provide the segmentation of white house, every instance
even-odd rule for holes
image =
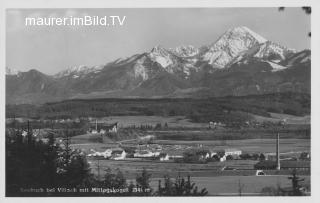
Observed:
[[[208,151],[210,152],[207,152],[204,158],[209,159],[207,158],[211,158],[215,155],[217,155],[217,152],[210,150]]]
[[[164,156],[160,156],[160,161],[168,161],[169,159],[169,155],[168,154],[164,154]]]
[[[148,150],[138,150],[140,151],[137,151],[134,153],[134,157],[137,158],[141,158],[154,157],[158,157],[160,154],[160,152],[158,151],[153,152]]]
[[[90,151],[94,152],[93,153],[86,155],[89,157],[101,157],[108,158],[112,156],[112,151],[111,149],[107,149],[107,150],[103,152],[99,152],[92,149]]]
[[[22,131],[22,136],[25,137],[26,137],[28,133],[26,132],[28,131]]]
[[[226,157],[225,154],[222,158],[221,156],[219,161],[222,162],[226,161]]]
[[[225,156],[231,155],[232,156],[238,156],[242,154],[242,151],[237,149],[226,149],[224,150]]]
[[[112,127],[109,129],[109,132],[113,133],[117,133],[118,129],[118,124],[116,123],[110,126]]]
[[[220,162],[226,161],[228,155],[229,156],[233,156],[231,157],[236,158],[242,154],[242,151],[241,150],[233,149],[227,149],[223,150],[223,155],[224,156],[220,157]]]
[[[121,160],[126,158],[127,153],[121,148],[113,148],[112,151],[111,155],[111,159],[116,160]]]
[[[183,158],[183,152],[181,151],[169,151],[171,152],[167,152],[167,154],[169,157],[169,159],[178,159]]]
[[[93,130],[92,129],[91,134],[97,134],[99,132],[97,130]]]
[[[115,160],[122,160],[126,158],[126,153],[124,150],[120,153],[122,154],[115,154],[113,158]]]

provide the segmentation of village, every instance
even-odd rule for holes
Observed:
[[[309,139],[305,139],[303,133],[297,136],[285,134],[285,131],[265,131],[256,128],[256,123],[251,124],[242,131],[249,133],[252,131],[267,135],[264,137],[258,136],[258,138],[247,136],[243,137],[239,130],[229,130],[222,122],[211,122],[191,126],[188,122],[175,123],[170,120],[156,117],[152,118],[148,117],[133,117],[130,121],[130,117],[98,118],[91,117],[84,119],[74,119],[36,120],[16,118],[7,120],[7,135],[21,134],[22,141],[27,142],[30,135],[34,141],[46,143],[52,141],[62,149],[67,147],[85,156],[88,162],[91,172],[100,180],[108,170],[121,170],[129,181],[133,179],[145,169],[152,174],[153,181],[166,176],[175,177],[181,175],[186,176],[191,175],[198,184],[207,186],[211,194],[220,195],[224,190],[216,185],[220,182],[234,188],[240,179],[249,185],[255,183],[259,185],[255,190],[253,186],[249,191],[259,192],[266,184],[250,177],[265,177],[268,185],[280,182],[287,183],[286,178],[294,171],[299,175],[306,178],[308,187],[310,175],[311,160]],[[157,187],[157,183],[151,181],[152,187]],[[210,184],[206,183],[206,179],[211,179]]]
[[[205,142],[196,142],[198,143],[189,142],[182,144],[175,144],[174,140],[162,143],[162,140],[158,140],[156,135],[152,134],[157,127],[162,125],[158,123],[154,126],[147,124],[144,125],[140,124],[140,128],[148,129],[141,134],[135,137],[115,141],[111,139],[119,136],[125,127],[136,130],[137,126],[129,124],[124,126],[118,122],[105,122],[89,117],[87,126],[84,135],[78,135],[70,137],[70,147],[84,152],[89,160],[142,161],[149,161],[163,163],[183,163],[204,164],[210,162],[218,162],[225,163],[240,160],[245,161],[252,160],[255,164],[246,165],[245,169],[249,169],[253,170],[260,169],[276,169],[280,170],[279,166],[281,161],[281,169],[287,169],[310,170],[310,155],[309,151],[294,150],[286,151],[280,151],[279,136],[271,140],[271,147],[269,151],[247,151],[225,145],[226,146],[208,144]],[[54,131],[47,129],[42,129],[32,129],[32,135],[36,140],[40,140],[45,143],[49,141],[48,135]],[[82,124],[80,118],[76,119],[63,119],[42,121],[46,123],[64,124],[73,123]],[[207,129],[215,129],[224,126],[223,123],[209,122]],[[62,136],[55,136],[55,142],[63,147],[66,138]],[[238,170],[234,167],[230,167],[226,164],[221,166],[221,170]],[[26,138],[28,129],[21,130],[22,137]],[[15,122],[23,122],[23,120],[16,119]],[[164,128],[168,128],[168,124],[164,123]],[[79,139],[82,142],[78,143]]]
[[[222,171],[227,170],[297,170],[310,171],[310,153],[307,151],[301,151],[293,150],[285,152],[280,150],[280,140],[279,135],[274,138],[272,151],[267,152],[263,151],[248,152],[237,148],[231,148],[228,146],[221,146],[209,145],[205,142],[201,143],[195,143],[175,144],[174,141],[170,143],[161,143],[154,134],[145,134],[134,139],[124,140],[118,141],[112,145],[106,144],[107,147],[101,147],[106,150],[98,150],[94,148],[80,148],[84,145],[71,145],[85,152],[89,160],[99,160],[130,161],[137,162],[144,161],[156,163],[182,163],[197,164],[220,163],[217,169]],[[87,132],[92,136],[96,136],[107,137],[116,136],[121,131],[118,122],[109,124],[103,123],[98,124],[95,120]],[[232,166],[239,161],[244,163],[248,162],[251,164],[243,164],[243,166]],[[210,122],[209,128],[216,125]],[[256,174],[267,174],[266,172]]]

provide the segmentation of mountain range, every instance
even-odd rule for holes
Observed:
[[[94,98],[181,98],[190,97],[194,98],[205,97],[236,96],[282,92],[295,92],[310,93],[311,85],[311,50],[297,51],[268,40],[246,27],[242,26],[228,30],[214,42],[198,48],[190,45],[173,48],[165,48],[159,45],[154,47],[148,52],[134,55],[127,58],[121,58],[103,65],[90,67],[86,66],[73,67],[53,75],[47,75],[35,69],[25,72],[18,72],[6,67],[6,102],[12,104],[30,103],[34,104],[79,98],[89,99]]]

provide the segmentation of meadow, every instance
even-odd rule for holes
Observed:
[[[267,187],[272,187],[276,188],[279,186],[283,188],[293,187],[289,179],[288,180],[289,175],[276,175],[272,176],[229,176],[207,177],[192,177],[191,180],[195,182],[200,188],[206,188],[209,196],[212,195],[225,196],[223,195],[230,196],[239,196],[239,183],[241,187],[241,195],[248,196],[253,196],[251,195],[259,196],[262,188]],[[305,179],[303,184],[310,187],[310,176],[300,176]],[[152,179],[151,184],[152,188],[158,188],[158,179]]]

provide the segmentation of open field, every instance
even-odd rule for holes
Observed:
[[[138,126],[143,125],[151,125],[155,126],[158,122],[162,124],[167,123],[170,128],[208,128],[208,123],[203,122],[197,123],[193,122],[189,119],[184,116],[144,116],[138,115],[140,116],[114,116],[104,117],[99,119],[100,121],[113,123],[114,122],[119,122],[119,126],[126,127],[134,125]],[[270,117],[261,116],[252,114],[255,121],[260,122],[270,121],[275,123],[285,119],[287,124],[303,125],[310,124],[310,115],[306,116],[296,116],[285,114],[273,113],[269,113]]]
[[[166,122],[170,128],[206,128],[208,127],[208,123],[195,123],[188,119],[183,116],[167,116],[169,117],[161,116],[109,116],[111,117],[106,117],[99,119],[101,121],[111,123],[118,122],[121,128],[122,127],[128,127],[134,125],[138,127],[141,125],[150,125],[154,126],[160,122],[163,126]]]
[[[102,141],[102,137],[101,134],[93,134],[87,133],[89,134],[86,134],[75,136],[71,138],[71,144],[85,144],[96,143],[100,143]],[[104,136],[103,141],[104,139],[104,143],[111,143],[109,144],[115,143],[114,141],[110,139],[106,136]]]
[[[157,140],[153,142],[158,144],[175,145],[190,145],[201,144],[212,147],[217,150],[221,149],[230,148],[234,148],[239,149],[246,153],[258,153],[275,152],[275,145],[276,139],[242,139],[240,140],[211,140],[191,141],[169,140]],[[310,146],[311,144],[309,139],[280,139],[280,152],[282,153],[286,152],[299,151],[310,151]]]
[[[253,115],[255,120],[259,122],[269,121],[272,122],[278,122],[284,119],[285,119],[287,124],[293,124],[297,125],[302,124],[310,124],[311,118],[310,120],[310,115],[304,116],[296,116],[287,114],[271,113],[270,112],[270,117],[265,117],[257,115]]]
[[[191,175],[193,177],[205,177],[228,176],[250,176],[255,175],[254,164],[258,162],[253,160],[234,160],[223,162],[209,162],[204,164],[184,163],[177,163],[172,161],[166,162],[155,161],[147,160],[134,160],[130,159],[122,160],[115,161],[115,160],[96,159],[90,158],[88,160],[90,164],[91,168],[91,172],[97,175],[99,173],[98,168],[100,171],[100,175],[103,176],[106,168],[115,169],[120,169],[124,173],[126,178],[135,178],[144,169],[151,173],[153,178],[160,178],[168,175],[171,177],[176,177],[179,173],[183,176]],[[282,170],[280,171],[272,170],[267,171],[267,175],[286,175],[291,174],[291,170]],[[224,167],[236,168],[238,170],[220,170]],[[305,171],[298,171],[298,174],[308,174],[311,172]]]
[[[192,177],[191,180],[196,183],[199,188],[206,188],[209,194],[207,195],[234,195],[239,196],[239,182],[243,186],[242,191],[242,195],[260,195],[260,191],[265,187],[273,187],[277,188],[278,184],[281,187],[291,187],[291,183],[288,179],[288,175],[283,175],[279,176],[230,176],[208,177]],[[151,184],[152,188],[158,188],[158,179],[152,179]],[[300,176],[305,179],[305,184],[310,186],[310,176]],[[163,179],[162,182],[163,185]]]
[[[284,128],[279,129],[269,128],[265,129],[261,128],[257,129],[253,128],[233,129],[226,129],[222,128],[218,129],[168,129],[154,130],[146,131],[150,134],[154,134],[158,139],[165,140],[197,141],[210,140],[229,140],[252,139],[264,139],[266,138],[271,139],[275,138],[276,132],[280,132],[280,138],[283,139],[293,138],[304,139],[310,139],[310,125],[288,125]]]
[[[119,161],[109,160],[105,160],[89,159],[90,164],[92,168],[92,172],[96,174],[98,173],[98,163],[102,174],[104,169],[109,168],[115,169],[119,168],[126,176],[130,177],[134,177],[138,174],[144,169],[145,169],[152,173],[154,177],[162,177],[167,174],[174,176],[178,175],[178,173],[185,174],[190,174],[193,176],[211,176],[220,175],[219,171],[225,166],[228,166],[241,169],[253,169],[253,165],[258,161],[246,160],[236,160],[225,162],[210,162],[206,164],[179,163],[171,161],[167,162],[140,160],[123,160]],[[244,173],[251,175],[255,174],[255,171],[249,171]]]
[[[107,167],[114,169],[118,168],[122,171],[128,182],[135,179],[136,175],[141,173],[144,168],[150,173],[152,174],[151,185],[152,188],[157,189],[159,180],[163,183],[163,177],[167,175],[172,178],[174,178],[180,175],[184,177],[191,174],[191,180],[196,183],[199,188],[206,188],[210,195],[239,195],[238,191],[239,187],[239,181],[243,187],[242,191],[243,195],[258,195],[262,188],[267,187],[276,187],[279,185],[282,187],[290,187],[291,183],[288,178],[292,172],[288,170],[274,171],[276,170],[265,171],[268,176],[255,176],[256,170],[244,170],[250,167],[257,161],[250,161],[236,160],[225,162],[212,162],[205,164],[192,164],[168,162],[142,161],[126,161],[100,160],[99,162],[100,174],[103,177],[104,171]],[[298,171],[299,176],[305,178],[304,184],[310,187],[310,176],[308,172]],[[90,164],[92,167],[92,172],[97,175],[98,160],[89,160]],[[227,166],[240,168],[241,170],[221,171],[222,166]]]

